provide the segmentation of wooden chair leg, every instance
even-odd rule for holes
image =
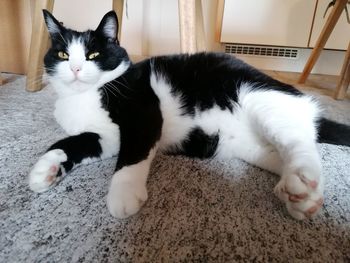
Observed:
[[[46,9],[51,12],[53,11],[54,0],[36,0],[32,6],[34,9],[32,20],[32,33],[30,47],[28,65],[27,71],[26,88],[27,91],[37,91],[42,89],[42,76],[44,72],[43,65],[43,60],[48,44],[48,34],[42,13],[42,9]]]
[[[113,9],[117,14],[119,26],[118,35],[118,39],[120,43],[121,40],[121,34],[122,22],[123,14],[124,0],[113,0]]]
[[[323,28],[314,48],[308,60],[300,77],[298,82],[301,83],[305,83],[305,82],[317,60],[319,57],[327,41],[337,22],[346,5],[348,1],[349,0],[337,0],[328,19],[327,19],[326,23]]]
[[[202,0],[196,0],[195,8],[196,10],[196,42],[197,52],[201,51],[205,51],[207,49],[206,44],[205,32],[204,27],[204,22],[202,4]]]
[[[186,53],[192,53],[196,52],[196,41],[195,34],[196,36],[195,27],[195,0],[180,0],[178,1],[179,9],[179,15],[180,37],[180,46],[181,52]]]
[[[346,53],[340,76],[334,96],[335,99],[344,99],[348,88],[350,83],[350,41],[348,47],[348,48]]]
[[[201,0],[178,0],[179,12],[180,38],[180,46],[181,52],[186,53],[193,53],[205,50],[205,39],[203,19]]]

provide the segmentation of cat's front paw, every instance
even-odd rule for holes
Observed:
[[[296,219],[301,220],[314,217],[320,210],[323,204],[323,183],[318,173],[311,170],[306,171],[302,169],[283,175],[281,179],[275,188],[275,192],[280,199],[286,203],[287,209],[291,216]]]
[[[60,178],[58,174],[60,171],[60,164],[67,161],[67,156],[64,151],[59,149],[55,149],[48,152],[44,154],[34,166],[29,175],[29,186],[32,191],[39,192],[43,192],[49,189],[53,184],[58,182]]]
[[[121,218],[126,218],[132,215],[137,213],[148,198],[147,190],[145,185],[139,182],[131,181],[124,181],[112,180],[111,186],[107,196],[107,206],[109,211],[114,217]]]

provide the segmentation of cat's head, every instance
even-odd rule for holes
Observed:
[[[108,12],[102,19],[96,30],[90,30],[83,32],[79,32],[66,28],[57,21],[52,14],[45,10],[43,10],[45,20],[51,39],[51,46],[44,58],[45,68],[51,82],[58,93],[65,94],[76,94],[94,88],[99,88],[105,83],[118,77],[126,71],[130,64],[126,50],[119,46],[117,37],[118,29],[118,21],[115,11]]]

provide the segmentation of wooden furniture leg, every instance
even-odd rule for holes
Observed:
[[[196,0],[195,6],[196,12],[196,36],[196,42],[197,52],[202,51],[206,51],[207,48],[206,43],[205,33],[204,26],[203,10],[202,5],[202,0]]]
[[[225,0],[218,0],[217,3],[217,12],[216,16],[215,31],[215,41],[219,43],[220,43],[221,39],[221,33],[223,18],[224,10]]]
[[[47,49],[49,39],[48,34],[43,17],[42,9],[46,9],[51,12],[53,11],[54,0],[36,0],[33,7],[34,9],[32,20],[32,33],[30,47],[28,64],[26,84],[26,91],[37,91],[42,89],[42,76],[44,72],[43,64],[43,60],[45,53]]]
[[[0,85],[3,85],[4,84],[4,80],[2,76],[1,75],[0,73]]]
[[[348,47],[348,48],[346,53],[340,76],[334,96],[335,99],[344,99],[348,88],[350,83],[350,41]]]
[[[122,22],[123,14],[124,0],[113,0],[113,10],[117,13],[118,21],[118,37],[119,43],[121,40],[121,34]]]
[[[205,50],[205,39],[203,19],[201,0],[178,0],[179,10],[180,39],[180,46],[181,52],[186,53],[193,53]]]
[[[298,82],[301,83],[305,83],[305,82],[317,60],[319,57],[327,41],[337,22],[346,5],[348,1],[349,0],[337,0],[324,26],[313,50],[305,66],[301,76],[300,77]]]

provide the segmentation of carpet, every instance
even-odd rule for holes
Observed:
[[[227,162],[192,159],[179,156],[173,157],[160,154],[154,160],[148,182],[149,199],[138,214],[127,219],[119,220],[112,217],[107,210],[105,198],[116,160],[110,159],[78,167],[54,188],[42,194],[31,192],[28,187],[27,176],[32,166],[51,144],[66,135],[53,118],[54,92],[48,87],[37,93],[29,93],[24,90],[25,80],[24,76],[8,75],[9,83],[0,87],[0,262],[218,262],[350,262],[350,148],[323,144],[319,146],[326,179],[325,204],[319,216],[312,220],[299,222],[289,216],[284,206],[272,192],[278,177],[239,160]],[[350,101],[337,102],[328,97],[316,95],[324,107],[327,116],[350,125]]]

